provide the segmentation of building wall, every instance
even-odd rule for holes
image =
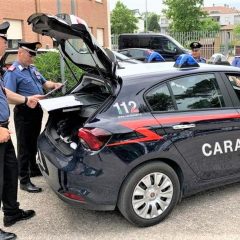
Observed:
[[[219,24],[222,26],[228,25],[232,25],[235,24],[234,20],[234,16],[237,14],[223,14],[220,13],[216,14],[209,14],[209,16],[215,18],[213,17],[218,17],[219,19]]]
[[[63,13],[74,14],[85,20],[91,29],[91,31],[96,38],[97,34],[97,29],[102,29],[104,34],[103,43],[105,47],[109,47],[109,21],[108,0],[97,1],[95,0],[16,0],[0,0],[0,23],[6,20],[20,20],[22,24],[22,40],[27,41],[40,41],[45,49],[47,47],[52,47],[52,41],[49,37],[43,36],[37,34],[32,32],[31,27],[27,23],[27,18],[32,14],[37,12],[41,12],[56,15],[58,12],[58,10]],[[74,8],[73,10],[72,6],[75,6],[75,12],[73,13]]]

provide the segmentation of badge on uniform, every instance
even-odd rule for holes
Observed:
[[[41,75],[38,71],[34,71],[35,74],[38,79],[41,79]]]

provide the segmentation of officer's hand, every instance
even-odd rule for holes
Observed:
[[[38,101],[46,98],[46,96],[44,95],[33,95],[32,97],[36,98]]]
[[[11,137],[10,134],[11,132],[6,128],[0,127],[0,143],[8,142],[9,141]]]
[[[28,96],[28,100],[26,104],[26,105],[31,108],[35,108],[36,107],[39,100],[38,98],[34,96],[30,96],[29,98]]]
[[[58,82],[54,83],[54,89],[59,89],[64,85],[61,83]]]

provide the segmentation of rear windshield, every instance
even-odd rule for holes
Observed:
[[[75,39],[69,39],[64,42],[64,50],[72,62],[78,65],[83,65],[95,67],[97,63],[97,65],[101,68],[104,68],[99,60],[98,62],[97,59],[94,60],[91,53],[89,49],[82,39],[81,38],[77,38]]]
[[[105,82],[102,80],[94,78],[88,76],[84,76],[80,85],[75,88],[72,92],[73,93],[82,93],[93,94],[98,96],[107,97],[111,94],[110,86],[107,86],[106,82]]]

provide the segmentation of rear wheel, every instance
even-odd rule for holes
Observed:
[[[125,217],[127,219],[134,224],[141,227],[146,227],[154,225],[162,221],[172,210],[178,201],[180,194],[180,186],[178,177],[174,170],[168,165],[162,162],[151,162],[143,165],[137,168],[128,176],[123,185],[121,189],[118,201],[118,207],[120,211]]]

